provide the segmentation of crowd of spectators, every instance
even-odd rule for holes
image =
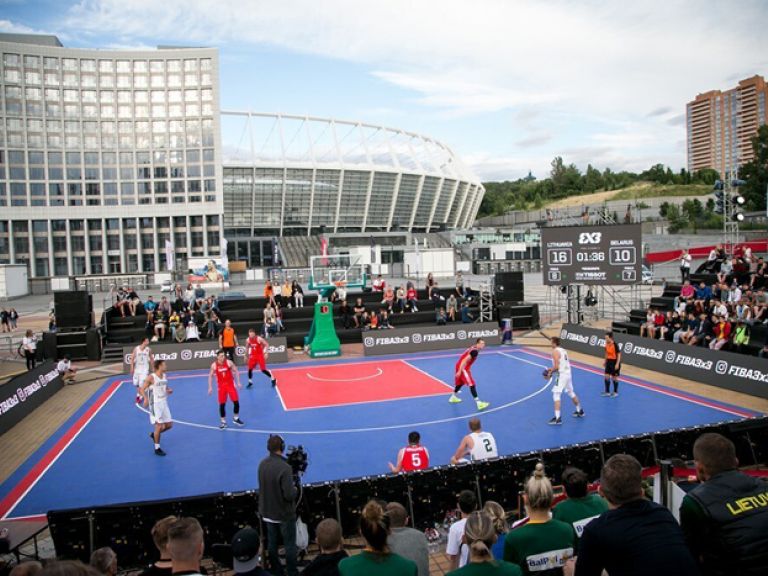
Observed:
[[[640,335],[695,346],[706,346],[713,350],[728,350],[733,352],[749,354],[756,348],[760,357],[768,357],[768,339],[760,332],[759,341],[754,341],[752,333],[756,325],[768,325],[768,282],[766,278],[768,265],[762,257],[754,257],[748,249],[732,257],[727,257],[720,247],[713,249],[708,259],[698,268],[714,275],[714,281],[709,284],[703,281],[693,284],[690,278],[690,257],[685,253],[681,260],[682,285],[670,311],[651,306],[646,310],[646,321],[640,326]]]

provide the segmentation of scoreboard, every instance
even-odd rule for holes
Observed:
[[[641,224],[627,224],[625,225],[554,227],[545,227],[541,229],[543,272],[543,284],[550,285],[584,284],[591,285],[626,285],[639,283],[642,278],[642,266]]]

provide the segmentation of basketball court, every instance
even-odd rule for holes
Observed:
[[[551,363],[548,355],[541,351],[515,346],[486,348],[473,367],[480,397],[492,405],[479,414],[467,389],[462,390],[460,404],[448,404],[458,351],[368,359],[312,361],[272,367],[279,383],[275,389],[262,374],[255,374],[253,388],[240,390],[242,429],[231,424],[231,403],[228,407],[229,428],[220,431],[216,397],[207,395],[208,370],[169,374],[169,384],[174,390],[169,400],[175,427],[161,439],[167,457],[154,455],[147,413],[134,403],[134,387],[125,375],[107,379],[100,389],[0,487],[0,518],[17,518],[44,515],[48,510],[103,505],[255,489],[259,461],[265,456],[267,435],[280,432],[288,445],[303,445],[311,458],[304,484],[384,474],[411,430],[418,430],[430,452],[432,466],[446,465],[467,429],[467,420],[480,415],[484,429],[495,434],[501,456],[596,440],[748,418],[759,413],[631,377],[624,377],[618,398],[602,398],[603,372],[592,366],[572,361],[574,385],[586,412],[586,418],[572,418],[569,399],[563,398],[563,426],[547,426],[552,414],[552,395],[540,372]],[[245,369],[241,367],[241,382],[247,383]]]

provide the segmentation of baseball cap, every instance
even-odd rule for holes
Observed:
[[[259,532],[255,529],[251,527],[246,527],[237,532],[233,538],[231,546],[233,558],[233,568],[236,573],[245,573],[254,570],[258,565],[258,556],[260,545]]]

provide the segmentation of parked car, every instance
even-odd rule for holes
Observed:
[[[161,293],[168,292],[168,293],[172,292],[174,286],[172,281],[170,280],[164,280],[161,285],[160,289]]]
[[[645,265],[642,265],[642,284],[652,285],[654,281],[654,272],[649,268]]]

